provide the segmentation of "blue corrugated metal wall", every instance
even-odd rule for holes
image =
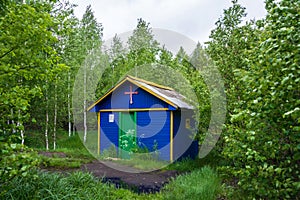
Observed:
[[[191,129],[187,129],[185,125],[186,119],[189,118],[191,123],[190,122],[191,128],[194,128],[193,111],[187,110],[182,111],[178,110],[179,111],[174,111],[174,160],[175,160],[187,157],[194,158],[197,156],[198,152],[198,145],[197,141],[193,141],[192,137],[192,133]]]
[[[113,145],[116,147],[118,147],[118,139],[119,125],[118,127],[119,113],[117,112],[101,112],[100,115],[101,115],[100,120],[101,127],[100,144],[100,149],[102,153],[104,149],[108,149],[109,147]],[[109,122],[109,114],[114,114],[114,122]]]
[[[95,111],[97,112],[101,109],[112,109],[144,108],[169,108],[169,104],[163,101],[144,90],[127,81],[120,86],[111,94],[101,101],[100,106],[99,104],[95,106]],[[130,104],[129,101],[130,100],[129,95],[124,94],[124,92],[128,92],[130,89],[130,84],[132,87],[132,91],[136,91],[139,93],[137,94],[133,94],[133,104]]]
[[[151,152],[155,150],[159,150],[159,158],[163,160],[170,160],[170,145],[169,147],[170,139],[170,111],[144,111],[142,112],[137,112],[137,143],[141,148],[145,147]],[[108,149],[112,145],[118,148],[119,127],[118,123],[119,117],[119,112],[100,112],[101,118],[100,117],[101,130],[100,142],[101,146],[100,149],[102,153],[104,149]],[[114,122],[109,122],[109,114],[114,114]],[[153,149],[155,145],[157,145],[156,149]]]
[[[159,150],[159,158],[165,160],[170,160],[170,123],[170,111],[146,111],[144,112],[137,112],[137,138],[138,136],[137,143],[141,148],[146,147],[151,152],[155,150],[153,148],[156,143],[157,147],[156,151]]]

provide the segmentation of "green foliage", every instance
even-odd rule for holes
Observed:
[[[0,101],[1,119],[6,121],[9,120],[19,123],[19,127],[13,123],[6,124],[3,120],[0,125],[0,134],[13,133],[16,128],[20,130],[24,129],[23,125],[29,118],[28,110],[30,106],[30,101],[35,97],[41,95],[42,85],[35,84],[40,81],[45,81],[45,78],[52,79],[56,73],[60,71],[63,67],[59,62],[59,58],[53,44],[58,41],[51,30],[55,24],[53,19],[49,12],[54,4],[46,2],[37,2],[30,4],[18,4],[11,2],[5,14],[0,17],[0,27],[1,31],[0,40]]]
[[[216,199],[218,194],[221,192],[221,183],[220,179],[214,170],[207,166],[200,169],[191,172],[191,173],[183,175],[179,175],[176,179],[173,179],[170,183],[165,186],[161,192],[164,199],[184,199],[211,200]]]
[[[138,18],[138,23],[136,28],[133,32],[133,34],[128,40],[129,49],[128,58],[129,64],[131,67],[140,66],[147,63],[153,63],[156,61],[155,54],[156,56],[159,49],[158,45],[160,44],[154,39],[154,34],[152,33],[152,29],[150,28],[150,24],[140,18],[139,20]]]
[[[233,6],[224,13],[224,20],[219,21],[217,29],[212,34],[213,39],[210,43],[211,53],[227,82],[227,94],[229,94],[229,114],[223,139],[224,144],[222,154],[228,161],[227,165],[221,168],[227,178],[234,177],[237,181],[237,188],[241,190],[240,193],[250,199],[294,199],[299,197],[299,181],[300,177],[299,166],[299,119],[300,115],[299,108],[299,78],[300,70],[299,66],[300,54],[298,46],[300,42],[299,28],[299,1],[282,0],[278,2],[266,1],[266,6],[268,13],[265,21],[258,21],[255,26],[248,24],[241,26],[237,26],[240,22],[238,9],[243,10],[235,1]],[[245,35],[249,36],[246,41]]]
[[[40,162],[40,160],[36,153],[33,150],[26,147],[24,145],[13,143],[10,141],[6,142],[0,141],[0,150],[1,148],[0,155],[0,185],[4,184],[8,182],[16,176],[26,177],[28,173],[29,170],[37,166]]]
[[[134,129],[129,129],[127,132],[119,137],[119,147],[124,150],[126,151],[130,154],[135,151],[136,148],[137,150],[137,144],[134,142],[130,142],[132,141],[136,141],[136,134]]]

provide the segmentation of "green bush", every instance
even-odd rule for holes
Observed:
[[[40,162],[41,161],[37,155],[37,153],[23,145],[14,143],[11,143],[11,141],[3,142],[5,141],[0,141],[0,185],[10,181],[12,179],[16,176],[27,176],[28,171],[31,169],[36,167]]]
[[[223,136],[226,144],[223,150],[224,157],[231,161],[231,165],[223,168],[226,174],[236,177],[238,189],[245,193],[249,199],[297,199],[300,195],[300,152],[300,100],[299,80],[300,70],[299,66],[300,56],[300,48],[296,45],[300,43],[300,25],[299,21],[300,13],[300,0],[291,0],[271,1],[267,0],[266,5],[268,13],[266,17],[266,21],[257,23],[264,28],[256,32],[257,36],[257,42],[248,53],[249,56],[248,61],[249,70],[236,70],[236,85],[245,86],[245,89],[240,97],[241,101],[237,103],[234,111],[232,112],[230,120],[231,122]]]
[[[215,28],[211,33],[208,49],[210,55],[218,67],[223,77],[226,89],[228,115],[222,136],[222,154],[227,162],[226,166],[220,167],[226,177],[229,186],[233,186],[234,192],[232,196],[236,196],[237,191],[246,199],[299,199],[300,193],[300,133],[300,98],[299,81],[300,69],[299,64],[300,56],[300,25],[299,21],[300,15],[300,0],[265,0],[265,6],[267,13],[266,18],[257,22],[241,23],[245,14],[245,8],[238,4],[237,0],[233,0],[233,6],[224,11],[224,17],[218,20]]]

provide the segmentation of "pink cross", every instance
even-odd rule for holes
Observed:
[[[132,91],[132,87],[130,84],[130,91],[129,92],[125,92],[123,93],[127,95],[128,93],[130,96],[130,104],[134,104],[133,103],[132,95],[134,94],[138,94],[138,92],[137,91],[133,92]]]

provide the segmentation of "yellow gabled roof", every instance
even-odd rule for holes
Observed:
[[[174,101],[174,98],[170,98],[161,92],[162,91],[170,91],[167,93],[176,93],[173,88],[161,85],[148,81],[135,77],[127,75],[125,78],[120,81],[106,93],[100,98],[96,101],[86,110],[90,110],[96,105],[100,102],[115,90],[126,81],[128,81],[136,85],[149,93],[153,95],[172,106],[176,108],[180,107],[179,106],[178,103],[184,106],[185,107],[189,107],[189,105],[180,100]],[[156,89],[152,88],[155,87]]]

